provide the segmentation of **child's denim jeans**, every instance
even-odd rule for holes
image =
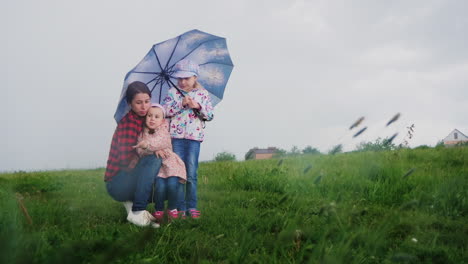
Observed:
[[[200,144],[201,142],[193,140],[185,139],[178,139],[172,138],[173,151],[184,161],[186,167],[187,177],[187,181],[185,185],[183,185],[179,192],[179,200],[178,211],[187,211],[187,209],[197,209],[197,178],[198,162],[200,150]]]
[[[155,192],[156,198],[155,207],[156,211],[164,211],[164,202],[167,197],[168,203],[168,209],[170,210],[177,209],[178,205],[179,191],[181,185],[182,185],[179,181],[180,177],[173,176],[166,178],[156,177],[156,194]]]

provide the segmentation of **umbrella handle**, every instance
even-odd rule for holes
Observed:
[[[198,109],[192,109],[199,119],[204,122],[204,121],[208,120],[207,119],[203,117]],[[182,91],[168,78],[169,83],[183,96],[181,97],[186,97]]]

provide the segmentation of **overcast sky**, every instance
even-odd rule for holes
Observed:
[[[215,119],[207,125],[200,156],[201,160],[211,160],[218,152],[227,151],[234,153],[240,161],[250,148],[273,146],[289,150],[296,145],[300,150],[309,145],[325,152],[342,142],[347,150],[353,149],[357,143],[387,137],[397,132],[396,144],[403,142],[408,125],[415,124],[414,136],[409,142],[412,147],[424,144],[433,146],[456,128],[468,136],[468,2],[463,0],[377,1],[238,0],[234,1],[205,0],[191,1],[122,0],[80,1],[48,0],[2,1],[1,24],[2,32],[0,70],[2,85],[0,144],[0,171],[105,167],[112,135],[116,126],[113,118],[125,76],[144,56],[152,45],[193,29],[225,37],[235,66],[225,91],[224,100],[215,108]],[[367,126],[368,130],[355,139],[350,136],[358,130],[348,131],[349,126],[361,116],[366,116],[360,128]],[[401,113],[401,119],[386,128],[385,124],[395,113]]]

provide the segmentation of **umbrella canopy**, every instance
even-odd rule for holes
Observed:
[[[225,88],[233,68],[233,64],[228,51],[225,38],[216,36],[197,30],[191,30],[179,36],[154,45],[140,63],[139,63],[126,75],[118,106],[116,111],[114,117],[117,122],[130,110],[130,106],[127,104],[125,96],[128,85],[135,81],[140,81],[146,83],[151,91],[153,103],[162,103],[176,79],[171,76],[174,72],[174,65],[179,61],[183,59],[189,59],[200,65],[198,80],[209,93],[211,97],[213,106],[217,104],[222,100]]]

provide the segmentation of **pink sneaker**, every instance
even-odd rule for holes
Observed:
[[[168,213],[169,219],[167,220],[171,221],[177,219],[178,219],[179,215],[177,209],[175,209],[168,211]]]
[[[200,218],[201,214],[201,212],[195,209],[191,209],[190,208],[189,213],[192,219],[196,219]]]
[[[153,215],[156,219],[156,222],[161,223],[163,222],[164,215],[164,211],[155,211],[153,214]]]

